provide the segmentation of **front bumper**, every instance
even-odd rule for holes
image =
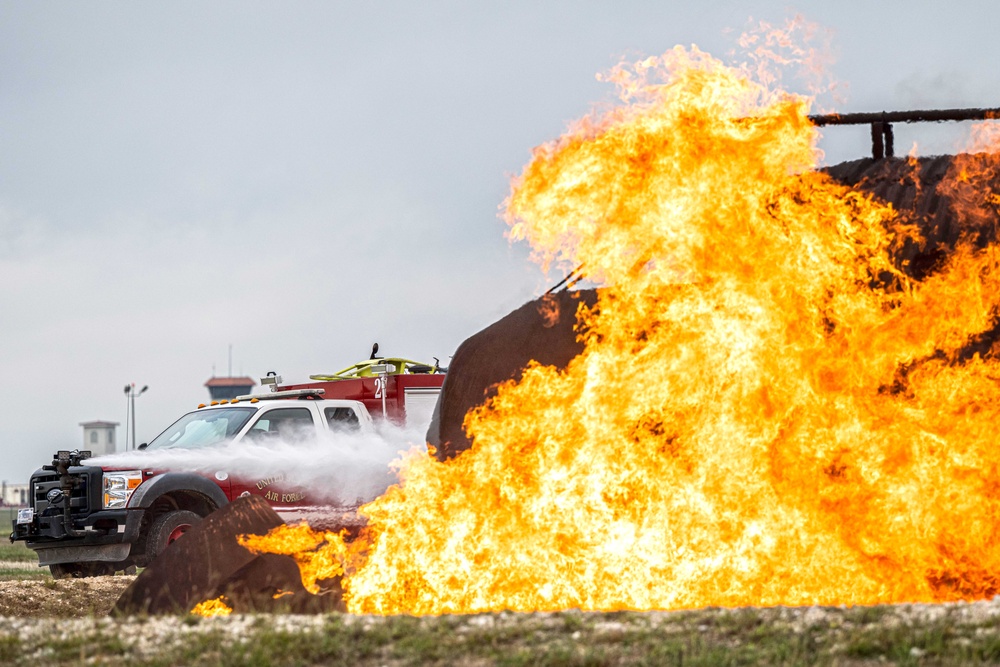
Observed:
[[[121,561],[129,556],[132,541],[137,533],[144,512],[125,508],[109,510],[102,507],[102,469],[92,466],[73,466],[68,471],[76,479],[69,497],[50,504],[48,493],[61,487],[59,476],[50,470],[42,468],[31,476],[31,505],[35,513],[30,522],[21,524],[13,520],[10,540],[25,541],[27,546],[38,553],[41,565],[72,562],[99,561]],[[74,535],[68,534],[65,513],[65,502],[69,502],[71,528]]]
[[[41,545],[33,546],[29,543],[30,547],[36,550],[39,560],[39,566],[46,566],[54,564],[92,562],[96,561],[118,563],[126,560],[129,556],[132,544],[126,543],[93,545],[62,543],[54,545],[50,544],[44,549]]]
[[[142,511],[120,510],[105,510],[74,521],[74,528],[83,535],[76,537],[66,536],[62,516],[36,517],[30,524],[13,524],[12,541],[24,540],[27,546],[38,554],[40,565],[75,562],[98,561],[120,562],[130,556],[131,542],[125,542],[126,533],[137,531],[138,523],[142,518]],[[130,523],[136,523],[129,532]]]
[[[137,512],[125,509],[94,512],[86,516],[71,515],[74,530],[85,534],[78,537],[71,537],[66,534],[64,516],[60,514],[53,514],[46,516],[35,516],[30,523],[20,524],[12,522],[11,542],[26,540],[30,549],[35,544],[55,541],[59,542],[85,540],[90,544],[100,544],[120,542],[132,514],[141,515],[141,511]]]

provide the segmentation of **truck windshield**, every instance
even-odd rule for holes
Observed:
[[[147,450],[175,448],[186,449],[195,449],[215,445],[233,437],[257,410],[251,407],[238,407],[221,409],[198,411],[186,414],[148,444]]]

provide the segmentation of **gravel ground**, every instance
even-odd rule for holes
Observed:
[[[101,616],[108,614],[123,590],[134,580],[135,576],[119,576],[55,580],[48,577],[36,580],[20,580],[0,581],[0,617],[41,618],[77,618],[88,615]],[[37,570],[37,564],[30,564],[33,570]]]

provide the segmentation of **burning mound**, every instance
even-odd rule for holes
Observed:
[[[561,139],[537,149],[505,205],[512,238],[529,242],[542,265],[584,266],[588,276],[602,285],[593,308],[583,305],[576,314],[583,350],[563,367],[534,364],[465,418],[472,448],[446,463],[423,455],[403,461],[403,483],[363,509],[370,518],[363,549],[354,549],[346,564],[345,599],[351,612],[431,614],[506,609],[673,609],[705,606],[855,604],[983,598],[997,593],[1000,568],[1000,450],[993,444],[1000,403],[1000,366],[988,345],[969,354],[969,346],[996,326],[1000,296],[997,247],[980,234],[954,234],[952,251],[940,254],[898,210],[815,170],[817,129],[807,119],[808,100],[769,90],[699,51],[676,50],[613,73],[626,105],[584,121]],[[980,191],[978,230],[996,223],[994,194]],[[978,178],[969,159],[945,179],[960,191]],[[931,258],[913,274],[916,257]]]
[[[308,555],[317,542],[309,537],[301,539],[301,529],[289,528],[260,496],[242,497],[210,514],[162,552],[119,597],[112,610],[114,615],[195,613],[204,616],[227,615],[231,612],[270,612],[315,613],[342,609],[338,577],[342,572],[340,563],[329,566]],[[303,577],[295,559],[281,553],[255,554],[251,541],[248,545],[239,536],[248,533],[272,533],[305,554],[306,562],[314,565],[328,585],[325,591],[314,585],[308,591],[303,585]]]

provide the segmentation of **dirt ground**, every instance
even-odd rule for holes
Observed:
[[[72,618],[90,615],[102,616],[108,613],[124,589],[135,580],[135,576],[118,575],[77,579],[54,580],[50,579],[0,581],[0,617],[57,618]]]

